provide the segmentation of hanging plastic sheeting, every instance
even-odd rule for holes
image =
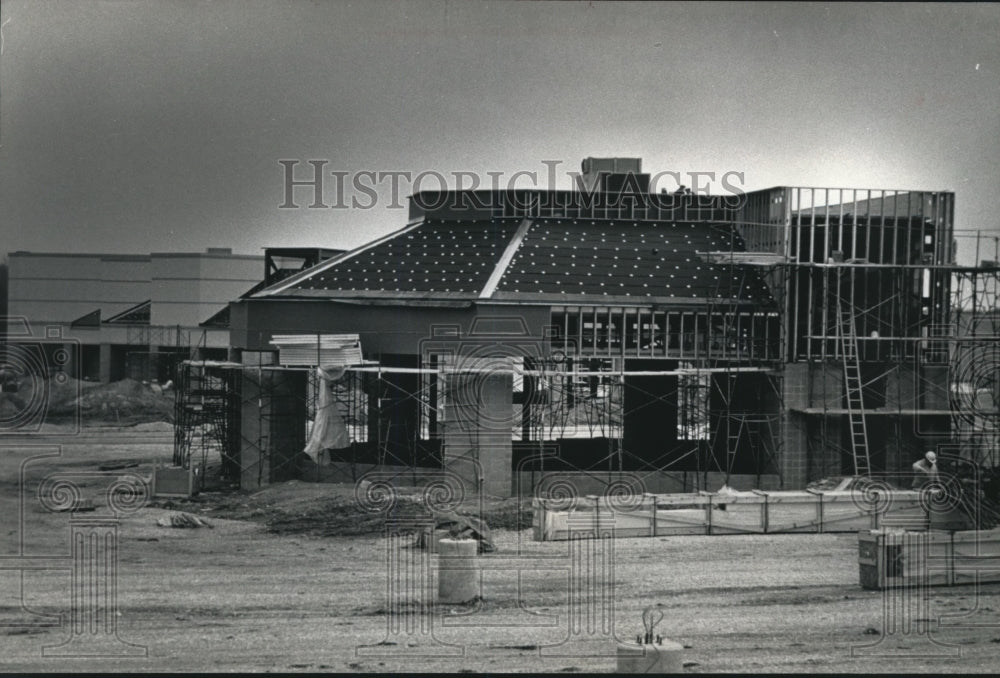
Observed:
[[[310,433],[310,437],[304,451],[315,463],[321,464],[320,453],[327,449],[340,449],[349,447],[350,443],[349,434],[345,424],[337,409],[335,400],[332,396],[331,389],[332,384],[342,378],[346,371],[346,367],[317,367],[317,374],[322,383],[318,397],[315,419]]]

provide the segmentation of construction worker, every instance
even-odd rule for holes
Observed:
[[[912,486],[913,489],[919,489],[928,484],[938,480],[938,471],[936,454],[932,451],[927,451],[923,458],[919,460],[912,465],[915,475]]]

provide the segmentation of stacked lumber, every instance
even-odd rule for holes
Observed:
[[[891,526],[927,529],[927,515],[919,500],[919,491],[894,490],[876,497],[849,490],[833,491],[754,491],[747,492],[676,494],[645,494],[626,503],[614,498],[591,496],[574,498],[571,502],[536,498],[533,502],[533,528],[535,541],[554,541],[612,532],[617,537],[688,535],[853,532]]]
[[[274,335],[270,343],[279,349],[279,364],[287,366],[342,366],[359,364],[363,361],[359,334],[306,334],[302,335]]]

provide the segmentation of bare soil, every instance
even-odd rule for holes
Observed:
[[[5,671],[79,671],[602,672],[615,670],[616,639],[629,642],[641,631],[640,614],[647,605],[658,605],[666,615],[656,631],[683,645],[687,672],[995,672],[1000,641],[1000,584],[929,589],[925,606],[904,614],[891,605],[896,599],[859,587],[856,535],[749,535],[619,539],[603,552],[614,571],[605,579],[585,569],[575,585],[608,580],[606,615],[597,608],[576,609],[583,633],[569,636],[570,544],[532,542],[525,509],[513,500],[488,504],[484,510],[499,549],[482,557],[484,599],[472,605],[427,605],[422,614],[417,593],[407,594],[395,608],[388,596],[390,561],[417,565],[437,558],[385,537],[384,521],[356,508],[352,487],[289,481],[255,493],[205,494],[192,501],[154,502],[119,520],[118,637],[145,650],[141,657],[53,657],[42,652],[71,638],[70,514],[46,511],[37,497],[39,482],[54,471],[70,473],[97,509],[79,516],[109,516],[103,493],[119,473],[149,473],[152,461],[170,459],[171,435],[167,423],[125,428],[89,428],[71,436],[54,426],[37,436],[0,439],[0,666]],[[178,509],[207,519],[212,528],[180,529],[158,526],[156,521]],[[17,556],[31,556],[32,569],[17,568]],[[120,463],[128,464],[104,477],[92,473]],[[420,503],[413,499],[407,509],[419,515]]]

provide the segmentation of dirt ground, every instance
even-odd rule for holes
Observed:
[[[407,583],[418,580],[419,563],[438,558],[388,540],[380,522],[367,519],[351,505],[353,488],[291,481],[253,494],[206,494],[196,502],[156,502],[120,519],[116,628],[122,642],[109,645],[140,656],[84,657],[102,639],[85,629],[69,657],[48,656],[73,636],[67,621],[74,606],[70,565],[70,514],[43,508],[38,496],[39,483],[52,472],[75,473],[82,496],[99,508],[80,517],[109,516],[103,493],[120,472],[148,473],[154,460],[168,461],[172,444],[169,424],[147,424],[129,428],[90,428],[69,437],[57,428],[26,438],[0,438],[0,667],[5,671],[71,671],[614,672],[616,639],[628,641],[641,631],[640,613],[648,605],[660,605],[665,617],[656,631],[684,646],[685,669],[690,672],[996,672],[1000,645],[1000,585],[929,589],[925,609],[900,607],[898,599],[859,588],[856,535],[742,535],[620,539],[598,554],[577,578],[570,578],[570,545],[533,542],[530,530],[509,529],[526,515],[509,503],[489,507],[501,528],[493,530],[498,551],[483,556],[483,600],[471,606],[437,605],[420,616]],[[593,588],[609,602],[607,608],[569,608],[573,591],[607,579],[614,586]],[[178,509],[208,519],[211,528],[177,529],[156,525]],[[388,593],[390,571],[401,573],[402,603],[396,607]],[[91,474],[101,466],[124,466],[103,477]],[[598,576],[601,561],[613,570],[607,578]],[[579,620],[579,633],[571,633],[570,620]],[[408,567],[390,569],[390,559]]]

